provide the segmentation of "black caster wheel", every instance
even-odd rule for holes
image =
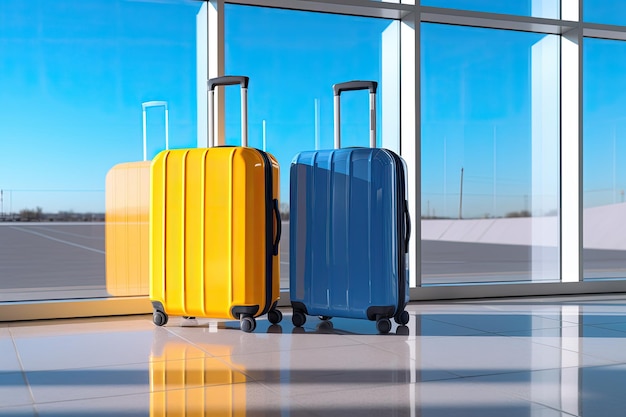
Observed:
[[[394,318],[395,322],[399,325],[406,325],[409,321],[410,317],[408,312],[406,311],[402,311],[401,313],[397,314]]]
[[[163,326],[168,322],[168,318],[167,314],[161,311],[157,310],[156,309],[153,313],[153,321],[155,325],[159,326]]]
[[[295,311],[293,312],[292,321],[293,325],[297,327],[300,327],[304,325],[306,321],[306,315],[299,311]]]
[[[268,312],[268,318],[269,322],[273,324],[277,324],[281,322],[283,317],[282,312],[279,310],[275,309]]]
[[[247,333],[249,333],[255,330],[256,326],[256,321],[253,317],[245,316],[247,317],[242,317],[240,320],[240,326],[241,330]]]
[[[391,323],[390,319],[386,318],[381,318],[377,320],[376,325],[377,330],[382,334],[386,334],[390,332],[391,328]]]
[[[327,321],[332,319],[332,317],[330,316],[325,316],[321,315],[323,316],[318,316],[320,320]]]

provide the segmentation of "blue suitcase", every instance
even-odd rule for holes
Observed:
[[[360,318],[375,321],[379,333],[388,333],[391,329],[391,317],[400,325],[408,324],[409,316],[405,309],[409,297],[408,284],[408,244],[410,233],[406,180],[406,165],[401,157],[389,150],[376,148],[376,81],[352,81],[334,85],[335,115],[335,150],[304,151],[294,157],[290,171],[290,295],[293,311],[292,322],[297,327],[304,325],[307,315],[319,316],[324,320],[334,317]],[[340,99],[341,91],[370,89],[370,148],[340,148]]]

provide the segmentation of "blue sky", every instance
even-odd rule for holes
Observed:
[[[176,148],[196,146],[196,69],[195,20],[201,3],[191,0],[32,0],[0,0],[0,182],[0,189],[5,190],[2,210],[9,211],[9,191],[12,211],[39,206],[45,210],[104,211],[104,179],[107,171],[118,163],[142,159],[141,103],[150,100],[168,100],[170,112],[170,146]],[[460,181],[460,167],[464,168],[465,191],[470,215],[479,216],[528,208],[531,191],[531,78],[530,49],[543,35],[426,24],[422,26],[422,131],[424,214],[454,215]],[[314,101],[319,99],[321,148],[332,147],[332,84],[357,78],[381,81],[381,35],[391,22],[386,20],[226,5],[226,73],[250,76],[249,103],[249,146],[262,147],[262,120],[266,121],[268,150],[281,162],[282,201],[287,202],[289,162],[298,151],[313,148],[315,137]],[[585,185],[588,205],[613,203],[615,188],[626,187],[624,163],[613,161],[612,151],[626,148],[626,123],[620,113],[626,106],[626,67],[621,42],[590,40],[585,42]],[[350,146],[367,145],[367,92],[356,92],[342,97],[344,144]],[[476,0],[462,3],[469,9],[528,15],[530,2],[497,2]],[[151,109],[148,114],[149,157],[164,147],[163,109]],[[227,95],[227,143],[237,144],[239,131],[239,95],[235,87],[229,87]],[[626,7],[619,2],[603,2],[601,8],[589,0],[584,11],[590,20],[613,22]],[[442,0],[429,0],[428,5],[444,5]],[[547,71],[558,71],[557,67],[544,66]]]

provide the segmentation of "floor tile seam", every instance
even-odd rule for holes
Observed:
[[[20,372],[23,381],[28,391],[28,394],[32,404],[35,404],[34,394],[31,386],[27,377],[26,373],[21,356],[19,351],[13,333],[9,327],[9,333],[13,347],[16,358],[20,367]]]
[[[271,383],[284,385],[284,382],[289,382],[295,384],[299,384],[307,381],[295,380],[295,382],[291,376],[282,376],[267,378],[262,378],[254,377],[251,373],[262,372],[262,370],[254,369],[248,371],[237,368],[233,368],[233,365],[227,364],[236,371],[242,374],[252,382],[259,383]],[[320,374],[319,377],[326,377],[331,376],[342,375],[349,371],[342,369],[340,370],[334,370],[327,373]],[[275,369],[269,371],[274,371],[279,374],[281,373],[282,369]],[[285,372],[290,373],[292,372],[291,369],[285,369]]]
[[[230,356],[223,356],[221,357],[215,357],[215,359],[227,366],[230,370],[238,373],[243,375],[246,379],[246,381],[242,381],[243,383],[252,382],[261,382],[248,373],[254,370],[252,370],[247,372],[246,371],[241,369],[230,361],[230,362],[224,359],[225,358],[230,358]]]
[[[187,386],[179,386],[171,388],[155,389],[148,387],[147,394],[154,393],[160,393],[191,390],[202,389],[227,386],[237,386],[249,384],[256,384],[260,382],[251,378],[244,381],[235,381],[228,383],[208,383],[202,384],[194,383]],[[240,373],[242,372],[236,371]],[[248,378],[248,376],[245,377]]]
[[[212,358],[219,357],[206,350],[202,345],[195,342],[190,339],[179,334],[175,332],[168,328],[164,328],[169,334],[174,336],[184,342],[189,344],[198,349],[210,357],[214,357]]]
[[[31,405],[36,409],[37,416],[40,411],[36,408],[39,406],[46,406],[58,404],[71,403],[78,403],[84,401],[94,400],[98,400],[110,398],[131,397],[139,395],[145,395],[151,392],[132,392],[125,394],[121,394],[98,396],[85,396],[78,398],[60,400],[44,401],[39,401]]]
[[[409,359],[410,363],[416,366],[417,366],[417,360],[409,355],[406,355],[386,349],[382,346],[380,345],[385,344],[390,344],[393,342],[379,342],[381,343],[369,344],[368,346],[372,347],[384,353],[389,354],[394,354],[396,357],[404,359]],[[412,341],[417,343],[417,340]]]
[[[534,369],[520,370],[486,373],[470,375],[460,375],[459,378],[450,378],[445,381],[456,380],[466,380],[489,377],[509,375],[524,374],[529,374],[537,372],[558,371],[565,368],[559,367],[557,368],[548,368]],[[494,388],[500,392],[504,392],[511,393],[508,391],[504,391],[497,387]],[[449,373],[454,373],[448,370],[443,370]],[[438,382],[441,380],[433,381],[434,382]]]
[[[358,391],[363,389],[382,388],[387,388],[391,386],[400,386],[398,385],[406,386],[416,384],[408,382],[391,384],[392,383],[373,383],[365,382],[360,384],[360,388],[337,389],[337,386],[345,385],[342,383],[333,383],[334,389],[322,390],[315,390],[313,394],[290,394],[289,397],[290,401],[294,401],[294,397],[302,397],[306,395],[310,395],[321,396],[325,394],[347,391],[346,392]],[[283,394],[283,387],[285,384],[281,381],[258,381],[262,386],[276,394]],[[318,385],[315,383],[303,381],[304,382],[313,385]],[[303,382],[295,382],[296,385]],[[301,406],[305,406],[301,403],[297,403]]]
[[[281,348],[277,350],[258,351],[251,353],[247,354],[239,353],[234,356],[248,355],[260,354],[265,353],[271,353],[292,351],[311,350],[319,350],[319,347],[295,347],[291,345],[285,348]],[[189,343],[206,353],[210,356],[216,358],[233,356],[232,354],[217,355],[210,352],[195,342],[183,336],[173,332],[171,333],[187,343]],[[361,342],[355,341],[354,339],[350,339],[353,343],[338,345],[327,345],[322,348],[336,348],[352,346],[356,346],[366,344]],[[337,335],[340,336],[345,336],[343,335]]]
[[[561,408],[555,407],[551,405],[543,403],[543,402],[535,400],[531,400],[519,394],[515,393],[509,393],[516,398],[523,400],[531,404],[535,405],[555,411],[560,414],[559,417],[579,417],[579,414],[573,414],[566,411]]]
[[[531,342],[533,344],[551,348],[556,349],[567,352],[574,353],[581,353],[579,351],[549,344],[550,343],[536,341],[536,339],[531,336],[519,336],[511,335],[507,337],[526,339],[532,339]],[[506,335],[499,335],[502,336],[508,336]],[[595,358],[598,359],[602,359],[600,358]],[[560,341],[561,337],[559,337]]]
[[[148,365],[154,362],[162,362],[166,360],[160,361],[161,360],[153,361],[148,359],[145,361],[104,364],[85,366],[84,365],[77,367],[70,367],[38,369],[25,370],[23,371],[25,374],[34,373],[56,372],[71,371],[80,371],[97,370],[123,367],[137,365]]]
[[[621,330],[608,327],[604,326],[609,326],[617,324],[626,324],[626,322],[622,322],[620,323],[607,323],[595,324],[597,323],[591,324],[583,324],[582,327],[591,327],[600,329],[604,330],[608,330],[626,334],[626,330]]]
[[[428,320],[453,326],[466,329],[488,334],[502,335],[507,336],[501,333],[508,331],[509,330],[485,330],[461,324],[431,318],[427,318]],[[522,330],[517,331],[535,331],[542,330],[559,329],[563,326],[558,326],[556,327],[549,327],[533,328]],[[470,336],[482,336],[480,335],[465,335],[465,337]],[[557,321],[555,318],[550,320]]]
[[[295,399],[293,395],[289,395],[287,398],[289,405],[289,409],[291,412],[292,405],[296,405],[300,409],[306,412],[311,416],[316,415],[308,409],[307,405]],[[282,390],[277,390],[268,385],[266,381],[254,381],[254,384],[272,393],[272,394],[276,394],[282,397],[284,394]],[[269,381],[272,383],[278,383],[282,386],[283,384],[278,381]],[[277,400],[280,401],[281,398]],[[282,410],[282,405],[280,409]]]
[[[483,333],[490,333],[483,330],[482,330],[471,327],[450,322],[431,318],[426,319],[428,320],[439,323],[453,326],[465,329],[474,331],[475,332],[477,331]],[[479,335],[465,335],[468,336],[481,336]]]
[[[426,382],[433,382],[457,380],[479,378],[494,376],[508,375],[523,374],[536,372],[557,371],[565,369],[574,368],[582,368],[582,366],[572,366],[570,367],[546,367],[530,369],[519,370],[514,370],[506,371],[506,370],[473,374],[469,375],[465,373],[462,374],[457,371],[455,371],[443,368],[431,369],[438,371],[445,372],[452,375],[458,376],[454,378],[449,378],[425,381]]]

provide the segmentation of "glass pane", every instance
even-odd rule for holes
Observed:
[[[157,100],[168,102],[170,147],[196,146],[196,15],[203,3],[193,1],[57,0],[49,2],[2,0],[0,10],[0,141],[2,148],[0,159],[0,301],[109,296],[105,282],[105,178],[114,165],[143,160],[142,103]],[[147,157],[151,158],[165,146],[165,112],[163,106],[146,108]],[[140,241],[129,244],[121,253],[133,253]],[[138,240],[148,242],[144,235]]]
[[[505,14],[556,19],[560,17],[559,8],[559,0],[521,0],[513,1],[509,0],[505,1],[499,0],[422,0],[420,5],[464,10]]]
[[[559,279],[558,184],[559,177],[558,40],[556,36],[488,29],[422,23],[421,53],[422,111],[422,284],[487,282],[553,281]]]
[[[626,188],[626,166],[623,157],[626,147],[626,120],[623,115],[626,104],[626,42],[595,39],[584,39],[583,72],[583,116],[584,120],[583,141],[583,233],[584,279],[606,279],[626,277],[626,233],[622,227],[626,206],[624,195]]]
[[[626,3],[622,0],[583,0],[583,18],[585,22],[619,25],[626,25]]]
[[[379,104],[387,95],[397,94],[385,87],[384,75],[393,78],[392,85],[397,83],[397,72],[387,71],[387,67],[397,65],[381,59],[388,52],[382,49],[389,39],[397,39],[397,22],[380,19],[294,11],[226,4],[226,11],[226,74],[250,76],[248,107],[249,125],[249,146],[265,149],[276,157],[281,167],[280,190],[283,219],[281,246],[281,288],[289,288],[289,245],[288,241],[289,195],[289,168],[294,155],[304,150],[333,148],[333,84],[353,80],[374,80],[379,82],[378,93]],[[369,101],[367,91],[357,91],[341,97],[342,146],[369,146]],[[226,97],[226,143],[240,144],[240,129],[239,90],[228,86]],[[396,140],[380,136],[388,118],[394,119],[397,127],[398,111],[387,112],[378,105],[378,144]],[[388,49],[397,49],[397,42]]]

